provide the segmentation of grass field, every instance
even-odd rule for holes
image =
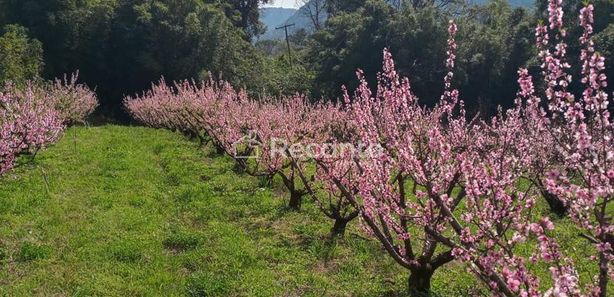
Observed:
[[[235,173],[232,161],[207,149],[199,149],[196,144],[175,133],[145,128],[108,125],[88,128],[80,127],[70,129],[59,144],[41,153],[33,163],[27,163],[6,175],[0,182],[0,294],[4,296],[343,296],[395,296],[404,295],[408,274],[385,255],[376,241],[364,238],[355,222],[345,238],[331,242],[327,236],[331,223],[308,202],[300,213],[286,210],[283,192],[279,187],[266,187],[257,179]],[[437,272],[433,280],[433,290],[440,296],[465,296],[481,288],[461,266],[452,264]],[[576,239],[568,244],[580,245]]]

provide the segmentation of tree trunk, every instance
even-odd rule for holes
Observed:
[[[551,193],[545,189],[542,189],[541,192],[542,195],[548,204],[551,211],[552,212],[561,217],[566,215],[567,211],[567,207],[565,205],[556,195]]]
[[[237,159],[234,164],[233,169],[234,172],[238,174],[242,174],[247,172],[246,168],[246,164],[243,163],[244,160],[241,160]]]
[[[604,297],[608,296],[607,292],[608,288],[609,275],[608,270],[608,260],[604,252],[600,252],[602,253],[599,253],[599,269],[600,269],[598,282],[598,286],[600,290],[598,297]]]
[[[408,283],[410,296],[415,297],[421,297],[430,296],[431,280],[433,273],[430,269],[424,267],[417,269],[410,270],[411,272]]]
[[[196,133],[197,137],[199,141],[199,147],[204,147],[208,144],[208,140],[205,135],[204,135],[201,133]]]
[[[331,237],[338,237],[336,236],[342,237],[344,236],[347,224],[348,224],[349,220],[344,218],[337,218],[335,221],[333,226],[331,230]]]
[[[224,148],[220,145],[215,144],[217,145],[215,145],[216,153],[219,155],[223,155],[225,152]]]
[[[291,190],[290,193],[290,195],[289,208],[296,211],[299,211],[301,207],[302,202],[302,198],[303,194],[298,191]]]

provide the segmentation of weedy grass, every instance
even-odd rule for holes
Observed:
[[[43,152],[31,163],[25,162],[0,180],[0,296],[316,296],[404,296],[408,274],[383,253],[378,242],[364,237],[355,222],[351,223],[345,238],[332,240],[327,237],[332,223],[309,202],[300,213],[286,209],[286,198],[275,183],[269,189],[259,179],[236,173],[229,158],[218,155],[211,149],[201,149],[193,142],[176,133],[148,128],[107,125],[98,127],[75,127],[56,145]],[[480,292],[481,288],[461,264],[451,264],[435,273],[432,290],[439,296],[465,296]],[[567,244],[575,246],[578,239],[570,235]]]

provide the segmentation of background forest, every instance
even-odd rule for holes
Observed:
[[[208,0],[0,0],[0,80],[25,80],[37,77],[49,79],[80,70],[80,80],[97,91],[102,107],[98,111],[108,117],[124,119],[120,104],[123,96],[142,92],[163,75],[167,81],[193,78],[199,80],[209,76],[222,77],[238,87],[244,87],[254,94],[290,94],[296,92],[307,92],[314,99],[336,100],[345,84],[351,91],[356,87],[355,72],[359,68],[364,70],[369,80],[373,81],[380,66],[382,49],[388,47],[396,59],[401,74],[410,77],[416,93],[426,102],[433,102],[441,92],[442,65],[445,58],[446,23],[448,19],[455,18],[460,29],[457,39],[459,46],[456,85],[471,112],[492,113],[498,105],[510,105],[517,88],[514,78],[519,67],[524,66],[538,72],[539,63],[530,59],[537,52],[533,47],[534,26],[545,19],[546,2],[529,3],[499,0],[484,3],[455,0],[442,1],[318,0],[305,1],[299,12],[303,14],[303,23],[290,32],[291,60],[285,41],[269,37],[274,28],[267,28],[261,21],[262,5],[268,1],[248,0],[212,1]],[[614,0],[598,0],[594,3],[597,12],[595,22],[596,48],[608,59],[614,50]],[[568,35],[570,57],[578,56],[578,29],[571,29]],[[580,8],[581,0],[565,2],[566,16],[571,17]],[[613,66],[609,62],[606,74],[613,76]]]

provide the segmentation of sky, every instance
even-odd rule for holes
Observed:
[[[273,0],[272,2],[264,6],[267,7],[277,7],[294,8],[298,8],[302,5],[300,5],[301,1],[299,0]]]

